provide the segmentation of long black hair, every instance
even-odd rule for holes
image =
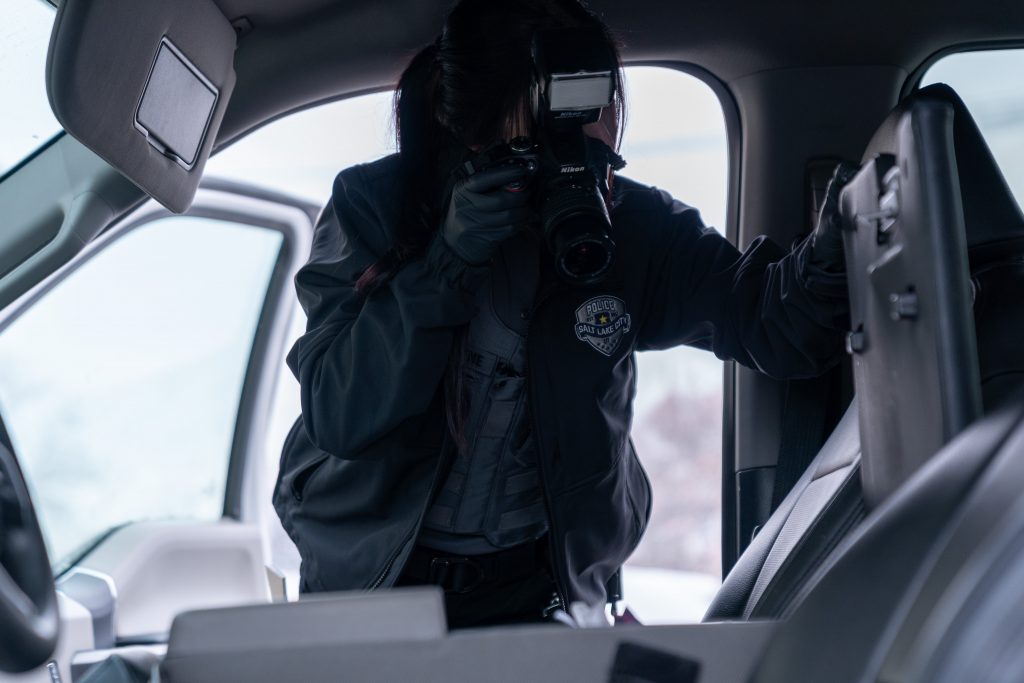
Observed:
[[[355,286],[366,296],[385,284],[401,266],[424,252],[440,226],[443,208],[440,195],[445,185],[445,163],[453,151],[512,137],[512,133],[533,131],[533,76],[531,46],[536,31],[551,28],[586,28],[600,32],[619,64],[615,80],[613,104],[618,125],[617,148],[622,138],[626,109],[619,44],[605,24],[579,0],[461,0],[450,10],[442,32],[434,42],[417,53],[401,75],[393,100],[393,119],[399,155],[400,216],[390,250],[363,273]],[[449,368],[446,406],[449,428],[459,446],[463,447],[463,399],[461,366],[465,361],[464,338],[458,338]]]

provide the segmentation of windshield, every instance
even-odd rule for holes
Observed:
[[[0,176],[2,176],[59,132],[61,128],[50,109],[45,86],[45,66],[47,49],[55,12],[52,6],[42,0],[8,0],[0,4],[0,99],[4,103],[0,110]]]

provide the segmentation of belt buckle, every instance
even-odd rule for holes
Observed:
[[[446,591],[458,594],[468,593],[480,585],[484,578],[484,573],[479,564],[469,557],[433,557],[430,564],[428,583],[441,586]],[[476,573],[471,582],[466,580],[466,569],[471,569]]]

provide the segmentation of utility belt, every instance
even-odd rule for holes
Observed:
[[[544,569],[555,575],[551,566],[548,536],[537,540],[493,553],[465,556],[416,545],[413,549],[402,573],[420,583],[436,585],[449,593],[462,594],[467,593],[486,583],[500,581],[513,581],[526,578]],[[621,616],[621,602],[623,598],[621,569],[611,577],[606,586],[608,601],[617,616]],[[546,611],[550,611],[561,606],[556,597]]]

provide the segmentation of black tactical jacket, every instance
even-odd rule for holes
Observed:
[[[635,351],[689,344],[780,378],[814,376],[834,363],[842,351],[841,323],[845,317],[845,291],[841,276],[831,276],[809,266],[807,240],[789,254],[762,237],[742,253],[701,221],[698,212],[658,190],[617,176],[611,215],[617,257],[612,275],[599,285],[577,288],[561,284],[547,264],[530,318],[528,372],[533,422],[549,518],[556,577],[564,601],[604,602],[605,584],[638,545],[651,511],[651,489],[629,436],[635,387]],[[316,228],[310,260],[295,277],[298,296],[308,316],[307,331],[291,350],[287,361],[301,384],[302,413],[285,442],[273,504],[301,554],[304,591],[375,589],[394,583],[415,540],[433,488],[439,481],[446,436],[441,384],[455,333],[475,315],[473,288],[486,267],[467,267],[437,236],[425,256],[404,266],[387,285],[365,298],[354,290],[355,279],[388,249],[397,212],[396,155],[341,171],[335,182],[332,198]]]

